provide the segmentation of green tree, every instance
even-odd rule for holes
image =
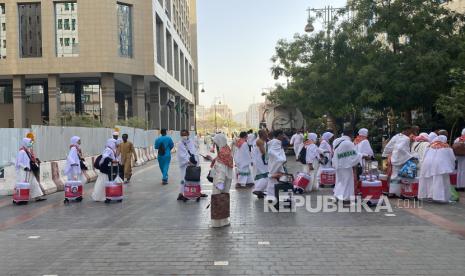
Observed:
[[[350,6],[353,16],[336,26],[330,25],[327,32],[320,32],[313,35],[295,35],[291,41],[279,40],[273,60],[272,74],[275,78],[284,77],[289,79],[287,87],[278,87],[269,99],[276,103],[298,106],[308,119],[325,115],[333,117],[340,125],[344,122],[351,122],[354,127],[361,118],[362,112],[366,107],[376,112],[391,113],[412,124],[411,111],[415,110],[421,113],[436,114],[435,103],[441,95],[450,95],[452,86],[449,74],[452,68],[463,68],[465,63],[464,54],[464,16],[444,8],[438,1],[412,0],[390,1],[352,0]],[[437,119],[432,116],[421,117]]]

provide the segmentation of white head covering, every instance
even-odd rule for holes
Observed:
[[[115,131],[114,131],[112,135],[115,136],[119,136],[119,132]]]
[[[31,143],[32,139],[28,138],[23,138],[21,145],[23,147],[27,148],[30,143]]]
[[[359,130],[358,133],[360,135],[366,137],[368,137],[368,129],[364,128],[363,128]]]
[[[461,133],[461,135],[465,135],[465,128],[464,128]]]
[[[443,143],[447,143],[447,136],[443,135],[439,135],[435,140],[439,141]]]
[[[101,166],[106,158],[111,158],[112,160],[116,160],[115,152],[116,148],[116,140],[112,138],[111,138],[107,140],[105,148],[102,154],[102,157],[100,161],[100,164]]]
[[[431,143],[435,141],[434,140],[439,136],[434,132],[432,132],[427,136],[429,136],[429,140]]]
[[[334,138],[334,134],[330,132],[325,132],[324,134],[323,132],[322,139],[324,140],[328,142],[329,142],[329,141],[333,136]]]
[[[220,148],[222,148],[227,145],[227,137],[222,133],[217,133],[213,138],[213,142]]]
[[[109,148],[113,150],[116,150],[116,143],[117,141],[115,139],[111,138],[107,140],[106,144],[106,148]]]
[[[309,133],[308,135],[308,139],[314,142],[317,142],[318,137],[316,133]]]
[[[79,140],[80,142],[80,137],[76,136],[73,136],[70,140],[70,145],[73,146],[79,146],[78,143]]]
[[[428,141],[429,141],[429,135],[428,134],[423,132],[424,133],[420,133],[419,136],[420,137],[422,137]]]

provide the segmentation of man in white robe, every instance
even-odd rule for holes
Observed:
[[[457,187],[456,185],[457,190],[465,190],[465,156],[456,156],[458,162],[457,169]],[[454,142],[455,143],[465,143],[465,128],[461,131],[461,136],[457,138]]]
[[[285,173],[284,165],[287,161],[286,157],[285,152],[282,146],[282,140],[285,139],[283,131],[279,130],[273,131],[273,139],[267,143],[268,149],[268,172],[269,170],[268,179],[268,183],[266,191],[266,195],[265,200],[271,203],[276,201],[275,192],[275,185],[279,183],[279,179],[281,175]]]
[[[334,189],[334,197],[339,200],[348,201],[355,197],[354,192],[354,171],[353,167],[357,165],[361,161],[362,155],[356,152],[355,147],[351,140],[352,131],[346,129],[343,136],[337,139],[333,142],[334,154],[332,161],[333,166],[336,170],[336,183]]]
[[[389,194],[393,195],[400,196],[401,192],[400,178],[398,175],[399,171],[405,163],[413,157],[410,152],[410,147],[411,141],[410,136],[412,133],[411,127],[405,127],[402,133],[400,133],[391,138],[389,142],[385,147],[382,156],[386,158],[390,158],[392,169],[390,177],[390,181]]]
[[[432,200],[445,203],[449,202],[451,196],[450,189],[450,174],[454,171],[456,159],[452,149],[447,143],[447,137],[443,135],[439,135],[437,139],[430,145],[425,154],[423,165],[421,172],[421,177],[427,178],[429,182],[432,181]]]
[[[430,145],[429,139],[429,135],[426,133],[420,133],[420,135],[415,138],[415,142],[411,146],[411,152],[412,156],[418,160],[417,167],[417,174],[419,178],[418,198],[432,198],[432,193],[431,184],[427,178],[421,177],[421,172],[424,161],[425,154]]]
[[[199,156],[195,146],[194,142],[189,139],[189,132],[186,130],[181,130],[181,140],[178,144],[177,151],[177,157],[180,173],[181,174],[180,191],[177,200],[185,200],[185,197],[183,195],[185,183],[186,170],[188,166],[199,166]],[[201,195],[204,197],[206,195]]]
[[[251,165],[252,161],[251,156],[247,142],[247,137],[248,137],[246,132],[241,132],[240,137],[236,142],[234,146],[235,147],[234,154],[234,158],[236,169],[236,178],[237,176],[236,187],[239,188],[249,186],[253,186],[253,179],[251,171]]]
[[[364,168],[365,168],[366,160],[367,160],[371,159],[374,155],[372,148],[368,139],[368,129],[364,128],[363,128],[359,130],[357,138],[354,140],[355,150],[362,155],[362,159],[360,165]]]
[[[302,132],[302,130],[298,130],[291,138],[290,143],[291,146],[293,146],[294,151],[296,158],[296,160],[298,160],[299,154],[303,146],[304,140],[304,136]]]
[[[253,130],[249,130],[247,134],[247,144],[249,148],[250,153],[251,152],[255,141],[256,140],[255,133],[254,135]]]
[[[317,134],[313,133],[309,133],[308,140],[304,144],[306,151],[306,163],[304,166],[304,172],[308,173],[311,177],[311,181],[307,187],[306,191],[310,192],[313,191],[317,191],[319,188],[319,184],[318,173],[319,169],[320,153],[318,148],[316,144],[318,138]]]
[[[262,129],[258,133],[259,137],[255,140],[252,152],[254,166],[255,176],[255,184],[253,192],[258,198],[263,198],[265,194],[264,193],[268,183],[268,173],[267,154],[266,150],[267,146],[268,135],[266,131]]]

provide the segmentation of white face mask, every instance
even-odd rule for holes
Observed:
[[[182,140],[185,141],[187,141],[189,137],[187,136],[182,136]]]

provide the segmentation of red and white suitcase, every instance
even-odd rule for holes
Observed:
[[[295,193],[302,193],[305,191],[312,180],[312,176],[306,173],[298,173],[296,177],[293,182],[294,190]]]
[[[361,181],[360,189],[360,193],[363,199],[367,199],[370,198],[368,203],[374,204],[378,204],[379,200],[383,194],[383,188],[382,181],[374,179],[366,179]]]
[[[383,194],[388,194],[389,192],[389,184],[388,179],[389,179],[388,175],[382,174],[380,174],[379,177],[379,179],[382,183],[383,190]]]
[[[121,202],[123,199],[123,182],[121,181],[109,181],[106,183],[105,190],[105,196],[106,198],[105,203],[111,203],[109,202],[114,201]]]
[[[452,186],[456,186],[457,184],[457,173],[456,171],[451,174],[450,175],[450,182]]]
[[[323,168],[321,169],[320,180],[320,185],[323,186],[334,186],[336,182],[336,172],[334,168]]]
[[[80,181],[74,180],[76,181],[67,181],[66,180],[64,189],[65,191],[65,195],[64,204],[69,203],[70,200],[74,200],[79,202],[82,201],[83,197],[83,186],[81,181]]]
[[[401,197],[406,198],[417,198],[418,196],[419,183],[419,179],[418,177],[414,179],[402,178],[400,182],[401,186]]]
[[[186,199],[199,201],[201,197],[201,187],[200,182],[194,182],[186,181],[184,188],[183,195]]]
[[[26,204],[29,202],[30,196],[30,183],[24,182],[20,182],[15,184],[13,196],[13,204],[22,204],[20,203]]]

